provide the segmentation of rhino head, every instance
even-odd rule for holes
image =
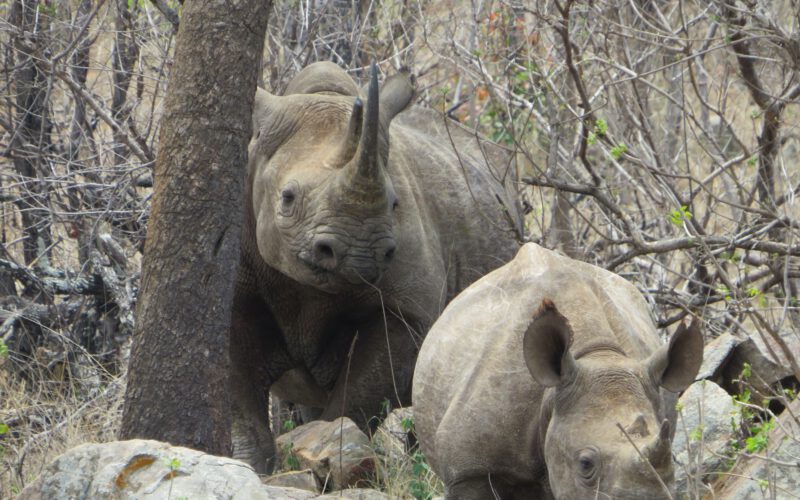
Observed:
[[[693,382],[702,361],[703,339],[696,319],[688,328],[681,324],[669,342],[644,361],[631,360],[611,350],[581,359],[575,359],[570,351],[573,333],[568,322],[551,301],[545,300],[525,333],[523,351],[530,374],[542,386],[551,388],[545,411],[552,412],[544,438],[544,459],[547,466],[549,485],[556,499],[604,498],[627,499],[667,499],[673,493],[674,479],[671,450],[671,424],[664,416],[670,409],[660,408],[659,388],[678,394]]]
[[[259,253],[265,262],[298,282],[332,293],[354,285],[377,282],[393,260],[397,245],[396,212],[400,203],[387,171],[388,149],[388,128],[391,120],[410,103],[413,91],[410,81],[403,73],[390,78],[379,92],[376,68],[373,64],[366,106],[359,97],[340,94],[343,85],[336,85],[336,91],[324,91],[325,74],[320,74],[318,65],[313,78],[306,78],[301,71],[293,95],[275,96],[260,90],[257,95],[249,163],[256,240]],[[346,76],[342,70],[335,68],[330,81],[341,83]],[[307,79],[318,93],[301,93]]]

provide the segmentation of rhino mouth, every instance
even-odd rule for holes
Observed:
[[[378,283],[385,272],[384,268],[374,261],[360,262],[353,262],[348,259],[334,267],[326,266],[305,255],[300,255],[299,260],[310,272],[317,286],[332,286],[337,284],[346,285],[360,285],[369,284],[374,285]]]
[[[382,235],[372,241],[367,245],[360,245],[354,246],[351,242],[335,236],[329,231],[324,233],[320,232],[314,235],[303,250],[298,253],[298,258],[313,277],[317,283],[330,286],[338,284],[345,285],[353,285],[376,284],[385,272],[393,258],[395,253],[396,244],[393,237]]]
[[[332,269],[324,267],[308,259],[300,258],[301,262],[309,269],[314,276],[325,282],[329,282],[338,277],[349,283],[354,285],[367,283],[370,284],[376,284],[382,276],[384,271],[377,266],[369,266],[365,265],[359,266],[354,266],[344,265]]]

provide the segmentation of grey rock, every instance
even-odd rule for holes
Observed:
[[[294,457],[301,467],[311,469],[316,476],[319,483],[335,489],[358,486],[368,481],[373,477],[376,465],[375,454],[366,435],[348,418],[342,417],[332,422],[316,421],[306,424],[278,437],[276,441],[280,463],[285,464],[289,461],[289,457]]]
[[[772,394],[773,384],[793,374],[791,364],[776,341],[768,336],[753,335],[738,345],[734,350],[724,370],[723,379],[732,380],[739,377],[743,369],[745,363],[749,364],[752,374],[747,381],[754,391],[754,402],[761,404],[763,398]],[[781,337],[790,351],[795,353],[800,352],[800,337],[793,331],[782,332]]]
[[[243,462],[151,440],[131,440],[97,444],[85,444],[67,451],[46,467],[41,476],[23,490],[18,498],[24,500],[53,499],[161,499],[166,498],[257,499],[305,500],[316,495],[304,491],[287,488],[275,488],[264,486],[251,467]]]
[[[373,447],[387,460],[391,462],[398,462],[403,460],[407,456],[407,452],[411,444],[409,423],[413,425],[413,411],[411,407],[406,407],[393,410],[386,418],[376,430],[372,438]]]
[[[299,471],[290,471],[277,474],[264,478],[263,483],[271,486],[290,487],[317,493],[319,492],[318,484],[315,475],[310,469]]]
[[[741,457],[729,474],[722,477],[720,481],[713,485],[716,498],[744,500],[768,499],[797,499],[800,495],[800,400],[795,400],[789,405],[788,409],[777,418],[778,424],[769,432],[769,443],[767,451],[751,457]],[[770,460],[764,460],[765,455]]]
[[[732,354],[734,349],[744,341],[728,333],[724,333],[706,344],[704,351],[704,357],[703,362],[695,380],[709,379],[713,380],[719,376]]]
[[[679,400],[680,411],[672,447],[676,462],[675,472],[676,476],[676,487],[678,491],[687,491],[691,494],[700,486],[698,482],[707,480],[713,472],[719,471],[725,464],[725,453],[728,448],[732,430],[731,421],[740,422],[740,411],[729,394],[714,382],[706,380],[694,383],[686,390]]]

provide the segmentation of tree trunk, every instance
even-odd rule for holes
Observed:
[[[12,6],[9,18],[10,24],[18,30],[14,40],[15,52],[20,55],[14,79],[16,96],[15,125],[14,164],[17,173],[26,186],[25,192],[17,201],[25,234],[23,246],[24,261],[28,265],[49,265],[49,256],[52,239],[50,232],[49,189],[46,183],[40,182],[41,172],[47,172],[47,166],[43,165],[51,145],[50,140],[51,125],[48,116],[48,76],[37,61],[37,57],[46,52],[46,37],[48,17],[38,15],[38,3],[17,1]]]
[[[230,405],[228,391],[229,337],[232,298],[239,257],[247,147],[251,132],[251,115],[270,2],[259,0],[212,0],[185,4],[177,39],[175,59],[165,103],[155,174],[155,189],[146,245],[142,279],[120,437],[157,439],[218,454],[230,454]]]

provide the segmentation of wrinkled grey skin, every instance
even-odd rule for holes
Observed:
[[[446,499],[528,498],[533,499],[663,499],[674,485],[670,445],[674,427],[676,395],[693,381],[702,360],[703,340],[696,321],[688,328],[681,325],[666,346],[661,344],[643,298],[632,284],[608,271],[569,259],[531,243],[522,247],[514,260],[473,284],[452,301],[432,327],[420,351],[413,382],[415,425],[424,455],[446,486]],[[617,424],[621,425],[642,453],[638,454]],[[654,469],[640,458],[646,456]]]
[[[376,76],[366,99],[356,99],[359,90],[348,75],[331,63],[317,63],[306,68],[290,83],[283,97],[258,90],[250,152],[241,268],[235,300],[231,344],[234,456],[248,461],[263,473],[275,451],[268,426],[266,392],[271,388],[281,399],[319,409],[324,420],[346,415],[363,425],[379,412],[383,400],[408,404],[413,367],[423,336],[449,300],[477,278],[513,258],[520,219],[502,177],[510,168],[509,157],[497,146],[478,140],[452,122],[448,127],[460,156],[455,154],[440,114],[409,105],[413,92],[408,78],[401,74],[386,80],[379,93]],[[490,169],[484,158],[496,162]]]

